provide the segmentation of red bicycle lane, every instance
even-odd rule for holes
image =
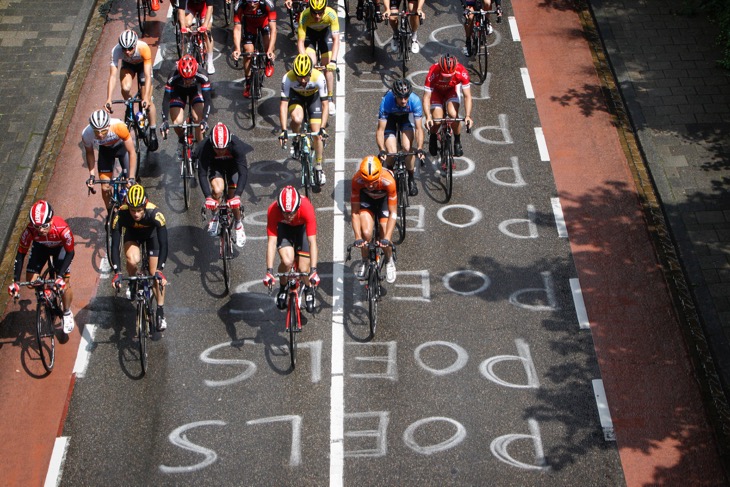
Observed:
[[[724,485],[726,481],[711,428],[708,421],[680,327],[650,236],[627,158],[620,144],[615,121],[609,110],[580,19],[574,8],[562,8],[556,4],[514,0],[513,5],[532,86],[569,235],[570,244],[591,326],[591,331],[612,418],[627,485]]]
[[[46,374],[36,349],[34,329],[35,303],[31,290],[23,290],[19,303],[8,302],[2,322],[3,336],[0,346],[0,427],[4,440],[0,445],[0,456],[3,460],[0,483],[4,485],[43,485],[52,455],[56,437],[61,434],[75,379],[74,367],[84,325],[89,317],[89,305],[100,282],[99,265],[104,252],[103,209],[100,193],[87,196],[85,184],[88,175],[80,141],[81,132],[88,123],[89,113],[103,106],[106,96],[110,53],[120,34],[126,27],[139,31],[133,2],[125,2],[109,19],[97,41],[89,68],[81,89],[57,159],[51,175],[34,174],[34,178],[50,177],[45,193],[37,197],[49,200],[57,214],[69,222],[75,237],[75,254],[71,269],[74,298],[72,309],[75,313],[77,326],[66,343],[56,342],[56,362],[52,373]],[[150,25],[151,36],[142,38],[150,44],[154,59],[169,3],[165,2]],[[79,56],[73,71],[78,71],[84,60]],[[17,242],[11,241],[8,251],[14,253]],[[19,219],[24,220],[27,209],[21,209]],[[117,82],[116,98],[122,98]],[[116,118],[124,115],[115,109]]]

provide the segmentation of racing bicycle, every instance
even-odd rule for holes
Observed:
[[[148,26],[147,17],[151,15],[152,11],[151,0],[137,0],[136,4],[137,8],[138,18],[140,28],[140,32],[144,35],[147,34],[146,29]]]
[[[396,153],[388,153],[386,157],[393,157],[394,161],[392,172],[396,181],[397,195],[397,207],[398,225],[400,229],[400,237],[397,243],[401,244],[405,238],[406,234],[406,212],[410,205],[409,200],[408,174],[405,161],[408,156],[417,156],[418,152],[414,151],[406,152],[400,151]]]
[[[55,337],[58,328],[62,329],[62,322],[64,310],[60,291],[55,284],[56,276],[51,260],[48,260],[48,266],[38,280],[27,282],[18,282],[19,286],[30,286],[34,288],[36,299],[36,338],[39,354],[45,370],[50,373],[55,365]]]
[[[104,225],[106,241],[106,250],[107,258],[110,268],[112,267],[111,255],[112,235],[112,225],[115,217],[121,205],[123,204],[126,197],[128,180],[126,179],[124,173],[110,180],[90,178],[86,184],[103,184],[109,184],[112,188],[111,206],[105,219]],[[92,194],[96,194],[96,190],[89,186],[88,192]],[[120,253],[122,244],[120,240]]]
[[[301,14],[309,5],[309,0],[293,0],[291,8],[288,8],[289,21],[292,33],[296,38],[298,25]]]
[[[378,324],[378,310],[379,302],[382,297],[382,286],[381,282],[384,278],[384,274],[383,267],[386,259],[384,249],[380,244],[379,235],[378,222],[375,222],[372,239],[365,244],[368,250],[367,270],[365,280],[365,284],[368,306],[368,315],[370,334],[370,338],[373,338]],[[355,242],[347,246],[347,256],[346,261],[351,261],[351,250],[357,247]],[[391,242],[390,246],[393,252],[391,258],[396,259],[396,246]]]
[[[254,52],[241,52],[241,57],[250,57],[250,98],[251,102],[250,106],[250,110],[252,122],[252,126],[256,127],[258,107],[258,102],[262,97],[262,89],[265,76],[265,68],[271,62],[263,48],[263,42],[261,33],[259,30],[254,47]],[[238,59],[234,63],[238,68]]]
[[[464,118],[433,118],[434,124],[439,124],[437,131],[437,138],[439,146],[438,151],[441,164],[441,176],[445,178],[445,193],[446,197],[445,202],[449,202],[452,196],[453,190],[453,171],[455,166],[453,150],[453,132],[452,123],[460,123],[464,121]],[[471,134],[471,128],[467,126],[466,132]]]
[[[390,17],[398,17],[398,28],[396,32],[398,45],[398,57],[401,62],[402,72],[403,77],[406,77],[407,67],[407,63],[410,59],[411,54],[412,38],[413,31],[408,17],[418,16],[418,12],[410,12],[403,10],[397,13],[391,13]],[[422,23],[423,19],[419,17],[419,21]]]
[[[137,177],[140,171],[141,163],[141,150],[142,142],[146,148],[149,143],[149,124],[148,109],[141,106],[142,100],[138,94],[126,100],[121,99],[111,101],[112,105],[117,104],[124,104],[125,108],[124,121],[129,131],[135,135],[135,151],[137,159],[137,166],[136,171],[138,173],[132,176]],[[139,106],[135,110],[135,105]]]
[[[193,156],[194,152],[195,138],[194,129],[202,124],[191,122],[191,115],[189,114],[185,122],[181,124],[175,124],[169,125],[170,129],[179,128],[183,129],[182,143],[180,145],[180,151],[178,156],[180,161],[180,174],[183,184],[184,201],[186,210],[190,207],[190,202],[191,186],[195,177],[195,173],[197,164]]]
[[[366,34],[371,46],[371,55],[375,56],[376,40],[375,32],[377,29],[378,24],[382,19],[381,13],[378,6],[374,2],[373,0],[365,0],[363,7],[363,18],[366,28]]]
[[[301,305],[302,305],[301,298],[301,278],[306,277],[308,273],[299,272],[295,261],[291,269],[285,273],[275,273],[274,276],[278,278],[286,278],[285,292],[287,293],[287,308],[285,328],[289,335],[289,343],[288,345],[290,357],[291,369],[295,369],[297,356],[297,350],[296,335],[302,330]],[[274,286],[269,286],[270,294]]]
[[[304,188],[306,197],[310,198],[310,193],[320,188],[318,179],[314,176],[314,162],[315,152],[313,146],[313,137],[319,135],[321,132],[313,132],[309,131],[308,117],[305,116],[305,120],[302,124],[300,132],[293,135],[291,150],[291,154],[293,158],[298,159],[301,165],[301,181]],[[323,136],[323,151],[326,141],[326,136]],[[281,147],[287,149],[286,140]]]
[[[156,312],[155,297],[152,288],[155,277],[150,275],[138,274],[137,276],[123,277],[121,281],[127,281],[135,290],[133,298],[135,302],[136,309],[135,318],[135,331],[138,342],[139,352],[142,371],[141,375],[145,375],[148,369],[148,353],[147,340],[152,339],[156,330]],[[145,264],[145,272],[147,271]]]
[[[500,5],[494,10],[485,11],[481,9],[472,11],[466,10],[464,14],[468,21],[468,16],[473,15],[473,27],[471,35],[471,55],[476,57],[476,70],[479,77],[479,84],[483,84],[487,76],[489,55],[488,42],[488,38],[491,28],[488,15],[492,14],[496,14],[496,20],[499,24],[502,19],[502,11]]]
[[[217,227],[216,232],[219,237],[219,256],[223,263],[223,274],[226,294],[230,293],[231,285],[231,263],[233,256],[234,241],[233,240],[234,218],[232,211],[227,203],[219,203],[217,207]],[[204,206],[201,210],[201,214],[204,221],[209,221],[206,217],[206,210]],[[223,195],[228,195],[227,185]],[[243,213],[243,206],[241,210]]]

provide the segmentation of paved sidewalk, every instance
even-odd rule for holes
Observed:
[[[711,395],[717,409],[715,418],[728,436],[730,427],[726,396],[730,386],[730,73],[715,66],[722,53],[716,44],[717,30],[704,15],[688,16],[676,13],[683,3],[658,0],[589,0],[603,41],[652,179],[658,191],[661,206],[688,280],[686,289],[679,289],[679,299],[691,295],[693,303],[687,301],[684,311],[689,329],[696,321],[698,331],[687,330],[698,339],[689,345],[706,368],[713,369],[707,351],[712,355],[718,376],[708,375],[709,387],[705,392]]]

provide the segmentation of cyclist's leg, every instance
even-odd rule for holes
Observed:
[[[227,170],[225,176],[227,180],[228,190],[227,198],[230,199],[235,196],[235,192],[238,185],[239,174],[237,170]],[[232,209],[232,212],[237,223],[240,222],[242,223],[243,215],[243,204],[241,207]],[[221,187],[221,192],[223,192],[225,188]]]
[[[159,250],[156,237],[156,233],[153,233],[153,237],[147,240],[147,245],[149,268],[150,275],[155,275],[155,273],[158,269],[158,264]],[[165,298],[165,287],[160,286],[157,280],[155,280],[153,286],[153,292],[157,301],[158,308],[164,306]],[[156,248],[149,248],[153,246]]]
[[[170,100],[170,107],[169,111],[172,124],[176,125],[184,122],[185,115],[186,101],[178,97],[176,97]],[[176,127],[174,130],[177,135],[179,143],[182,143],[184,132],[182,128]]]
[[[413,149],[414,133],[414,126],[408,121],[401,125],[401,141],[400,139],[401,146],[404,152],[409,152]],[[405,162],[409,175],[409,179],[412,178],[415,168],[415,156],[411,155],[406,157]]]
[[[116,156],[116,149],[104,146],[100,146],[99,149],[97,164],[97,168],[99,179],[108,180],[112,179],[114,166]],[[110,210],[113,188],[107,184],[102,184],[101,188],[102,192],[102,196],[106,209]]]
[[[321,123],[323,114],[322,111],[322,102],[317,93],[308,99],[308,106],[310,129],[313,132],[319,132],[321,128]],[[313,147],[315,151],[315,165],[318,170],[322,170],[323,152],[323,143],[321,135],[313,138]]]
[[[220,201],[223,195],[225,187],[225,182],[223,178],[224,177],[223,173],[217,170],[212,169],[209,174],[210,183],[212,194],[212,198],[216,200],[216,201]]]
[[[396,134],[398,129],[398,123],[395,117],[389,115],[384,131],[384,148],[389,153],[394,153],[398,151]],[[392,169],[395,160],[391,157],[388,157],[385,161],[381,161],[381,163]]]
[[[70,264],[66,271],[62,276],[65,282],[65,290],[61,296],[64,310],[70,310],[73,299],[73,293],[70,282],[71,274],[71,267]],[[56,277],[60,276],[60,272],[63,262],[67,255],[66,250],[62,247],[51,250],[51,261]]]
[[[200,123],[203,118],[203,114],[204,102],[201,95],[200,99],[197,95],[196,98],[192,102],[192,118],[194,123]],[[200,143],[203,139],[203,132],[200,127],[195,127],[195,140]]]
[[[379,228],[379,234],[381,239],[388,238],[392,235],[392,229],[388,233],[388,228],[392,219],[394,228],[397,214],[390,214],[388,208],[388,202],[386,196],[377,202],[378,206],[376,216]],[[392,248],[387,246],[384,250],[387,262],[392,258]]]
[[[359,218],[362,239],[368,242],[372,239],[375,219],[372,206],[372,199],[363,195],[361,198],[361,208],[359,214],[351,216],[354,218]],[[368,250],[366,246],[361,249],[361,256],[363,261],[367,261],[368,257]]]
[[[124,239],[124,247],[127,273],[130,277],[136,275],[138,267],[141,262],[141,253],[139,244],[136,240],[128,239],[127,235],[131,233],[128,228]]]
[[[136,73],[130,66],[123,63],[121,68],[119,71],[120,86],[122,97],[126,100],[132,96],[132,90],[134,86]]]

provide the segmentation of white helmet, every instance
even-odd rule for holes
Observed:
[[[89,123],[93,129],[100,130],[105,128],[109,126],[110,121],[109,116],[107,112],[103,110],[95,110],[89,118]]]
[[[138,39],[137,35],[134,31],[130,30],[125,30],[120,36],[118,41],[120,46],[124,49],[131,49],[135,47]]]

